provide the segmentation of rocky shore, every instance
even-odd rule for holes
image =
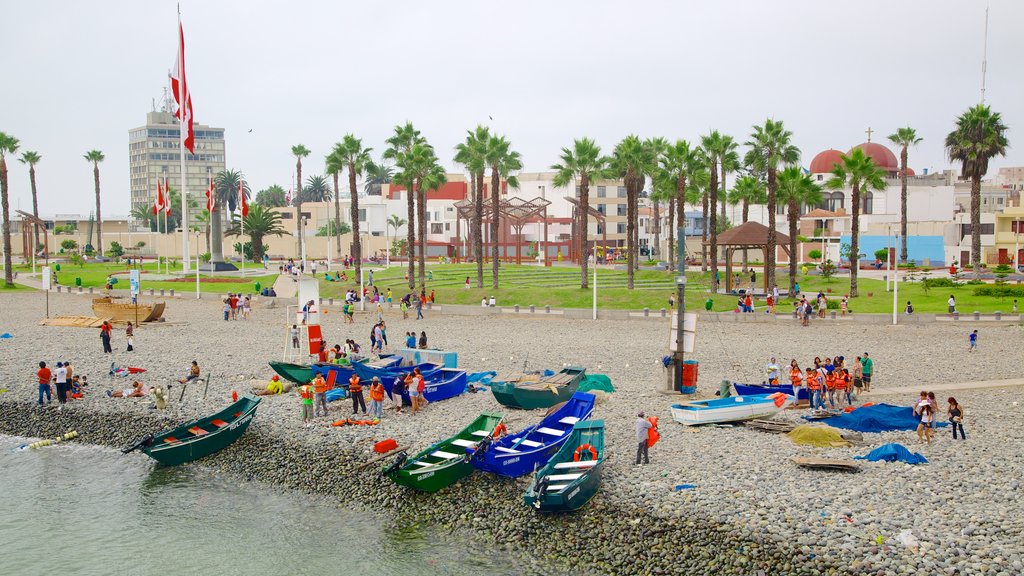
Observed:
[[[538,515],[521,503],[525,482],[476,474],[436,495],[413,493],[382,479],[376,466],[357,472],[353,468],[369,458],[372,442],[389,436],[418,449],[446,436],[481,411],[499,408],[489,394],[471,394],[429,406],[422,415],[398,417],[389,411],[378,427],[302,427],[295,396],[265,398],[250,432],[234,446],[202,462],[213,470],[334,497],[345,507],[354,503],[399,524],[426,523],[448,530],[468,547],[506,549],[524,556],[524,573],[664,574],[901,574],[905,573],[1018,574],[1024,560],[1024,505],[1020,504],[1024,426],[1018,390],[957,392],[968,411],[968,441],[954,444],[943,432],[932,446],[919,447],[912,433],[866,434],[866,447],[814,449],[792,445],[786,438],[743,428],[688,429],[672,423],[667,409],[673,399],[657,393],[665,377],[660,363],[668,338],[668,325],[646,321],[590,321],[541,318],[429,318],[417,323],[389,313],[389,337],[395,344],[406,330],[426,330],[432,346],[459,351],[460,366],[469,370],[559,367],[567,362],[610,375],[618,390],[597,408],[596,416],[607,420],[609,461],[599,497],[580,513],[556,517]],[[214,302],[173,301],[168,309],[169,326],[144,327],[136,332],[136,353],[123,353],[123,333],[115,335],[115,357],[103,357],[95,330],[37,326],[43,303],[34,295],[9,295],[2,300],[5,311],[0,329],[15,336],[0,342],[0,377],[10,392],[0,394],[0,432],[43,437],[78,429],[83,441],[120,447],[141,434],[221,407],[233,391],[246,392],[250,377],[268,378],[267,360],[279,358],[285,342],[284,311],[256,309],[250,321],[222,322]],[[909,403],[913,398],[885,397],[885,387],[1019,377],[1024,335],[1019,327],[985,328],[980,351],[967,356],[963,327],[933,325],[886,328],[850,325],[827,328],[704,322],[697,327],[702,389],[713,389],[720,378],[754,381],[771,354],[783,359],[868,352],[875,358],[877,386],[867,400]],[[180,404],[176,386],[167,412],[150,411],[148,401],[107,399],[100,391],[125,384],[106,376],[110,363],[146,367],[146,383],[162,383],[179,376],[193,358],[213,376],[207,399],[191,387]],[[93,382],[87,397],[62,410],[35,407],[34,365],[41,359],[51,363],[68,359]],[[799,470],[788,461],[796,455],[848,458],[894,440],[929,457],[929,465],[863,464],[858,475]],[[633,467],[632,423],[638,409],[662,417],[662,440],[652,451],[652,466]],[[329,314],[324,327],[328,341],[368,340],[370,318],[358,316],[354,327]],[[88,299],[71,295],[51,296],[52,313],[88,315]],[[505,410],[510,430],[535,422],[541,414]],[[896,541],[903,530],[911,530],[919,544],[914,549]],[[332,403],[332,415],[350,415],[350,404]]]

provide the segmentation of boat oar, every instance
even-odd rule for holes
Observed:
[[[398,454],[409,449],[409,447],[398,447],[393,450],[381,455],[376,456],[370,460],[354,468],[354,471],[359,471],[366,468],[371,465],[377,462],[387,458]]]

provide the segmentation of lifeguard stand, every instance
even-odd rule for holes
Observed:
[[[298,287],[297,294],[297,304],[286,306],[286,324],[284,332],[284,347],[283,360],[287,362],[308,362],[311,355],[315,356],[319,349],[319,345],[323,341],[320,323],[320,316],[321,312],[318,281],[313,278],[302,277],[297,280]],[[291,330],[293,325],[299,329],[299,348],[292,347]],[[312,301],[308,311],[304,313],[303,308]]]

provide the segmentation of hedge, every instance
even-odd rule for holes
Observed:
[[[1024,286],[994,285],[987,285],[973,289],[973,294],[977,296],[1004,297],[1019,297],[1024,298]]]

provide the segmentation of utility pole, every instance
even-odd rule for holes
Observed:
[[[685,337],[684,333],[685,301],[686,273],[685,234],[685,226],[677,228],[677,236],[679,240],[677,244],[677,275],[676,279],[677,301],[676,343],[674,384],[678,386],[682,382],[684,359],[684,345]]]

